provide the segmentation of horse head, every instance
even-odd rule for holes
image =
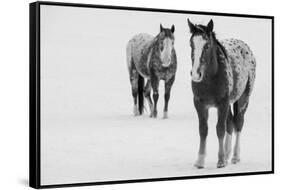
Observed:
[[[211,19],[209,22],[206,26],[202,25],[194,25],[188,18],[188,23],[190,31],[192,35],[190,39],[191,52],[192,64],[192,69],[191,73],[192,79],[195,82],[201,82],[203,79],[205,75],[213,75],[217,72],[218,66],[216,58],[216,48],[218,44],[213,31],[213,22]]]
[[[172,56],[172,52],[174,48],[174,39],[175,41],[174,35],[175,27],[176,26],[172,25],[171,29],[167,28],[163,28],[162,24],[160,24],[160,32],[157,37],[156,39],[157,45],[157,51],[158,49],[160,59],[163,67],[169,67],[171,63]]]

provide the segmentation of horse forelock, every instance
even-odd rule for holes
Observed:
[[[195,27],[195,32],[194,30],[193,35],[196,35],[194,36],[199,35],[208,35],[208,31],[206,26],[200,24],[196,24]]]
[[[207,27],[202,25],[196,25],[196,28],[200,31],[204,33],[207,31]]]
[[[173,40],[174,39],[174,35],[170,29],[164,29],[166,28],[162,29],[162,31],[155,37],[159,40],[164,40],[165,38],[169,38]]]

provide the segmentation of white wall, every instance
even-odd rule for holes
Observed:
[[[13,0],[1,2],[0,11],[1,26],[0,45],[1,49],[0,64],[0,84],[1,88],[0,101],[0,124],[2,131],[0,138],[1,150],[0,164],[1,168],[0,173],[0,185],[1,189],[20,189],[27,188],[28,178],[28,50],[28,5],[27,1]],[[141,0],[136,1],[128,0],[120,0],[117,2],[113,0],[88,0],[80,1],[77,0],[68,2],[76,2],[96,4],[107,4],[129,6],[151,7],[160,8],[223,12],[272,15],[276,16],[275,27],[276,38],[275,42],[276,54],[275,60],[276,80],[275,96],[280,98],[280,85],[278,88],[278,82],[281,78],[278,72],[280,67],[278,63],[280,59],[278,52],[280,45],[280,39],[278,35],[281,31],[279,19],[281,15],[277,1],[249,1],[237,0],[230,2],[216,0],[208,1],[196,1],[176,0],[164,2],[159,0]],[[276,171],[278,174],[273,175],[240,177],[192,180],[149,183],[120,185],[93,187],[84,187],[84,189],[170,189],[204,189],[208,188],[226,189],[249,188],[262,189],[274,187],[280,184],[280,180],[279,163],[276,163]],[[278,124],[280,124],[280,118],[276,117],[275,131],[276,143],[276,161],[280,160],[280,151],[277,149],[280,144]],[[275,101],[276,111],[275,115],[278,116],[280,101],[276,97]]]

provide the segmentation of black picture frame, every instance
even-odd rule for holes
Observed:
[[[270,174],[274,174],[274,100],[274,16],[240,14],[226,13],[208,12],[194,11],[178,10],[162,9],[150,8],[130,7],[99,5],[72,3],[40,1],[36,2],[30,3],[29,8],[29,31],[30,47],[29,45],[30,71],[29,82],[30,86],[29,93],[29,134],[29,186],[35,188],[44,188],[67,187],[80,186],[95,185],[114,184],[158,181],[191,179],[200,178],[223,177],[242,176],[249,175]],[[215,16],[213,15],[224,16],[254,18],[270,19],[272,28],[272,37],[271,41],[272,47],[272,76],[271,80],[272,88],[272,125],[271,123],[272,131],[272,140],[271,144],[272,150],[272,166],[271,171],[249,172],[238,173],[192,176],[173,177],[163,178],[141,179],[133,180],[111,181],[80,183],[62,184],[50,185],[41,185],[40,180],[40,103],[40,5],[65,6],[76,7],[93,8],[117,10],[147,11],[170,13],[180,13],[193,14],[208,15]]]

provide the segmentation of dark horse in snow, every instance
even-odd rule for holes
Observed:
[[[170,29],[164,28],[160,24],[160,33],[156,37],[150,36],[152,35],[142,33],[135,36],[128,42],[127,47],[127,62],[132,90],[132,94],[134,101],[134,115],[140,115],[143,113],[144,105],[144,97],[146,98],[149,105],[151,117],[157,117],[157,103],[159,95],[158,93],[159,81],[164,79],[165,85],[165,93],[164,97],[165,101],[164,110],[164,118],[168,117],[167,110],[168,112],[168,104],[170,97],[170,91],[175,79],[177,64],[176,53],[174,47],[174,33],[175,29],[174,24]],[[153,103],[151,97],[151,87],[153,91]]]
[[[206,154],[206,139],[208,132],[208,111],[211,106],[217,108],[218,114],[218,119],[216,129],[219,144],[218,159],[217,168],[225,167],[230,156],[231,152],[231,140],[233,129],[234,129],[236,136],[232,161],[234,164],[240,162],[240,136],[244,121],[244,115],[248,106],[249,98],[253,88],[255,77],[256,60],[247,44],[240,40],[234,39],[230,39],[218,41],[213,30],[213,22],[211,19],[207,26],[201,25],[195,25],[188,20],[188,24],[192,35],[190,39],[192,66],[191,77],[192,75],[192,88],[194,96],[194,104],[197,111],[199,122],[200,146],[198,159],[194,166],[198,168],[203,168]],[[233,112],[231,108],[233,105]],[[227,132],[225,136],[225,131]]]

